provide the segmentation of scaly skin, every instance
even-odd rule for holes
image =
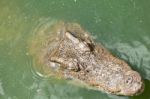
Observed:
[[[60,26],[62,27],[58,29],[56,39],[58,39],[54,42],[57,42],[54,48],[48,52],[47,57],[48,55],[48,60],[50,67],[53,63],[53,67],[58,67],[59,71],[64,78],[69,78],[81,80],[83,82],[98,89],[99,90],[103,90],[106,92],[118,95],[121,95],[130,96],[138,94],[142,92],[144,88],[143,87],[143,82],[141,78],[140,74],[130,68],[128,64],[122,60],[119,59],[115,57],[103,47],[99,44],[95,43],[88,32],[84,31],[78,24],[64,23]]]

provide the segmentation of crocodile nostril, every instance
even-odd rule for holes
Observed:
[[[127,84],[131,84],[133,79],[130,75],[129,78],[128,76],[125,82]]]

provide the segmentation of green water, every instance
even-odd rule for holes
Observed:
[[[0,0],[0,99],[150,99],[150,27],[150,1],[146,0]],[[33,68],[33,58],[29,54],[29,40],[33,34],[33,32],[38,25],[42,23],[49,19],[62,20],[78,22],[83,27],[90,32],[95,36],[97,41],[100,42],[107,48],[115,55],[123,59],[129,63],[133,69],[139,72],[142,76],[145,82],[145,89],[144,93],[138,96],[129,97],[110,95],[103,92],[90,90],[85,88],[78,87],[74,85],[68,84],[64,81],[51,78],[45,78],[40,76],[34,72]]]

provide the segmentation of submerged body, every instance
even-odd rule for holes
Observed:
[[[85,31],[77,24],[65,23],[61,22],[58,27],[55,27],[54,35],[54,38],[48,43],[46,48],[48,49],[44,57],[45,64],[46,64],[55,71],[59,73],[62,77],[62,78],[69,79],[77,79],[99,90],[103,90],[106,92],[118,95],[123,95],[130,96],[138,94],[142,92],[144,88],[143,87],[143,82],[139,73],[131,69],[127,63],[115,57],[109,52],[99,44],[94,42],[89,33]]]

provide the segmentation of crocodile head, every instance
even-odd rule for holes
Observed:
[[[57,40],[57,46],[51,50],[48,55],[48,61],[55,63],[60,64],[60,73],[61,71],[63,77],[66,78],[70,78],[77,79],[99,90],[103,90],[109,93],[120,95],[122,95],[131,96],[142,92],[144,88],[143,87],[143,82],[141,78],[140,74],[130,68],[130,66],[124,61],[115,57],[108,51],[102,46],[94,41],[88,32],[84,31],[78,24],[63,24],[61,29],[59,26],[58,33],[57,31],[58,35],[59,40]]]

